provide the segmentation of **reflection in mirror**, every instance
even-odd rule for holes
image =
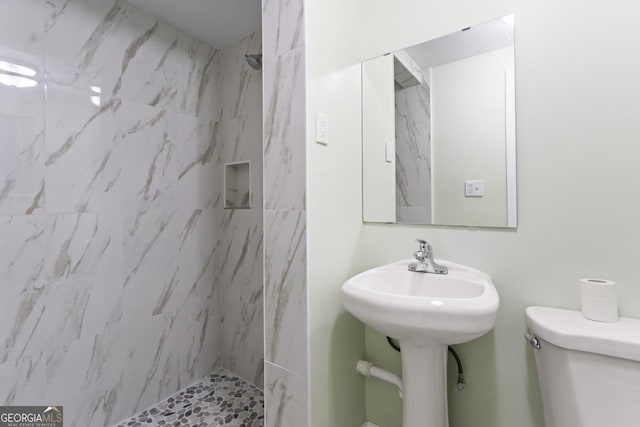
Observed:
[[[513,14],[362,63],[363,141],[363,220],[370,222],[508,227],[515,227],[517,223],[515,147],[515,107]]]

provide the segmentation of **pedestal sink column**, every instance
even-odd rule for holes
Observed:
[[[403,427],[448,427],[448,413],[447,398],[446,375],[447,347],[442,345],[420,345],[405,341],[400,341],[402,362],[403,400]]]

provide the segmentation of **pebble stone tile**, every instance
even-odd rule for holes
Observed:
[[[194,384],[181,390],[155,406],[144,411],[118,424],[117,427],[165,426],[170,427],[203,427],[216,426],[239,427],[263,427],[264,421],[264,398],[262,390],[227,371],[220,369],[211,374]]]

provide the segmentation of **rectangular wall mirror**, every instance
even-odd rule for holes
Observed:
[[[514,15],[509,15],[379,57],[362,63],[363,143],[363,221],[370,222],[499,227],[517,227],[514,32]]]

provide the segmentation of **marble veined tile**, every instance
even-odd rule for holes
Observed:
[[[307,375],[307,346],[306,329],[307,321],[306,258],[306,220],[304,212],[276,211],[265,211],[265,342],[265,356],[268,361],[302,375]]]
[[[167,110],[136,103],[123,101],[121,110],[117,122],[120,143],[122,147],[122,176],[125,212],[143,212],[154,209],[167,209],[173,205],[175,193],[175,183],[178,177],[177,163],[175,159],[176,151],[174,144],[176,124],[173,116]]]
[[[180,388],[179,378],[180,372],[179,366],[180,352],[174,350],[179,348],[181,331],[175,328],[173,314],[167,314],[160,316],[155,316],[147,320],[128,325],[123,335],[122,340],[127,351],[123,366],[124,372],[124,389],[127,397],[126,408],[127,413],[132,414],[142,410],[160,401]]]
[[[308,415],[307,381],[305,377],[281,368],[270,363],[265,363],[265,427],[300,426],[306,426],[311,424]]]
[[[221,225],[223,234],[221,256],[221,276],[224,347],[224,366],[259,386],[263,386],[263,338],[262,221],[262,77],[262,73],[251,68],[246,62],[245,54],[261,53],[261,36],[258,31],[245,37],[231,46],[218,51],[216,61],[216,84],[219,89],[220,103],[218,137],[222,144],[220,164],[249,160],[251,168],[251,178],[252,208],[248,210],[223,210]]]
[[[132,28],[133,21],[127,26],[125,21],[132,19],[127,17],[130,7],[123,0],[48,0],[45,24],[46,67],[50,81],[85,89],[97,86],[105,96],[110,96],[113,92],[122,64],[122,60],[126,49],[137,37],[135,33],[153,26],[155,20],[150,17],[138,16],[143,22],[138,22],[138,29]]]
[[[221,297],[218,289],[215,297],[209,301],[209,306],[204,306],[197,311],[182,310],[175,314],[174,330],[179,332],[178,346],[181,350],[179,357],[180,372],[179,381],[182,387],[190,384],[197,379],[221,366],[224,348],[222,330],[221,307]]]
[[[223,163],[227,162],[251,160],[262,171],[262,161],[263,153],[261,149],[262,145],[262,129],[260,123],[261,115],[258,116],[224,120],[220,125],[219,133],[220,137],[224,142],[222,152],[222,159]],[[262,174],[257,172],[256,176],[262,181]],[[254,169],[254,165],[252,165],[252,173]]]
[[[124,252],[125,256],[124,315],[127,322],[164,314],[185,311],[195,316],[214,305],[214,299],[220,296],[216,294],[218,257],[220,241],[218,221],[215,210],[184,210],[180,209],[169,214],[155,211],[128,217],[125,222]]]
[[[255,32],[226,48],[217,52],[216,84],[219,86],[220,110],[218,117],[221,121],[241,119],[251,129],[261,127],[262,119],[262,72],[251,68],[248,64],[245,57],[246,54],[257,54],[262,52],[260,32]]]
[[[143,18],[129,18],[136,16],[146,16],[134,9],[130,9],[126,21],[126,30],[137,36],[126,48],[115,84],[112,90],[112,95],[152,106],[164,107],[170,110],[209,118],[213,117],[212,110],[215,106],[213,78],[213,66],[216,50],[207,44],[188,35],[158,20],[148,21],[144,30],[138,29]]]
[[[278,57],[274,64],[264,63],[264,101],[264,187],[265,209],[274,210],[305,210],[306,145],[305,136],[304,48],[298,48]]]
[[[220,205],[222,145],[230,159],[254,161],[254,195],[261,198],[262,133],[260,72],[248,68],[242,55],[260,51],[260,33],[247,36],[232,49],[221,52],[139,11],[124,0],[0,0],[0,57],[11,57],[34,72],[32,87],[18,88],[0,84],[0,275],[0,404],[29,404],[48,401],[65,405],[67,426],[108,426],[158,401],[223,364],[224,326],[230,330],[230,347],[239,353],[229,362],[258,384],[262,377],[262,199],[257,199],[256,210],[240,212],[226,223]],[[219,266],[224,253],[229,281],[223,283]],[[223,240],[222,225],[229,228],[229,240]],[[286,96],[275,107],[286,110]],[[291,133],[283,128],[275,138]]]
[[[264,32],[264,52],[267,57],[274,57],[304,45],[305,41],[304,32],[304,4],[303,0],[262,0],[262,27],[269,30]]]
[[[122,102],[116,98],[104,99],[96,92],[48,83],[47,88],[46,115],[46,142],[47,154],[45,162],[45,190],[47,201],[46,207],[47,213],[56,213],[120,211],[122,197],[121,192],[121,154],[119,141],[117,137],[116,118],[120,113]]]
[[[175,140],[175,161],[177,169],[177,204],[181,206],[196,209],[215,208],[221,205],[222,177],[222,171],[219,163],[222,146],[219,122],[182,114],[176,114],[171,118],[176,121],[177,130]]]
[[[0,327],[0,342],[3,350],[0,356],[0,363],[12,362],[26,356],[30,355],[39,360],[47,348],[49,341],[45,342],[38,341],[43,337],[48,338],[46,334],[53,334],[57,332],[53,326],[44,323],[44,314],[47,303],[47,287],[45,283],[39,282],[8,286],[3,286],[3,299],[0,305],[2,312],[0,316],[2,323]]]
[[[4,375],[7,382],[0,381],[0,396],[6,401],[10,401],[19,393],[28,394],[24,387],[28,388],[23,379],[11,375],[11,370],[17,370],[24,373],[27,368],[19,362],[28,358],[30,365],[34,368],[41,365],[48,355],[48,345],[50,341],[44,342],[39,341],[44,332],[53,335],[57,332],[52,326],[43,323],[43,315],[47,302],[46,285],[40,282],[8,286],[3,286],[3,297],[0,303],[0,345],[2,350],[0,354],[0,376]]]
[[[44,51],[44,31],[46,6],[44,1],[36,0],[4,0],[0,2],[0,39],[4,45],[24,53],[34,54],[41,56]],[[16,58],[11,56],[5,56],[3,51],[2,58]]]
[[[142,213],[124,215],[124,268],[125,274],[123,300],[123,318],[125,322],[144,319],[148,318],[156,314],[161,314],[167,297],[178,285],[177,243],[179,230],[176,224],[176,212],[164,212],[155,210]]]
[[[56,352],[47,361],[46,400],[65,405],[65,425],[81,427],[92,426],[110,426],[123,419],[160,401],[191,382],[181,383],[181,363],[187,353],[196,372],[215,365],[208,358],[212,356],[208,351],[215,348],[212,341],[215,337],[208,329],[211,325],[197,317],[194,323],[191,313],[185,313],[180,320],[172,314],[162,315],[138,322],[133,322],[94,337],[86,337],[74,342],[67,352]],[[187,342],[188,337],[193,337],[198,346]],[[0,364],[0,376],[3,368]]]
[[[431,223],[431,147],[430,94],[429,87],[425,85],[416,85],[405,89],[397,91],[395,95],[396,111],[396,204],[398,208],[398,221],[404,221],[412,223]],[[420,218],[415,217],[421,210],[425,215]]]
[[[47,296],[47,304],[43,314],[44,324],[57,327],[54,344],[61,347],[69,341],[85,336],[93,336],[98,333],[111,329],[119,323],[122,317],[123,250],[122,245],[122,217],[118,214],[76,214],[56,216],[52,226],[51,239],[48,247],[46,267],[48,279]]]
[[[255,128],[249,122],[255,122],[255,116],[247,121],[244,119],[229,119],[225,120],[220,124],[219,131],[220,139],[224,141],[222,152],[221,164],[242,161],[250,161],[251,175],[251,205],[253,209],[260,209],[263,205],[263,186],[262,131],[261,127]]]
[[[94,213],[72,214],[54,216],[50,241],[48,246],[46,271],[48,281],[62,280],[72,278],[80,278],[93,280],[102,275],[107,275],[111,272],[101,264],[109,261],[104,259],[111,256],[118,257],[122,254],[114,253],[109,253],[116,248],[112,244],[113,237],[117,237],[118,231],[112,233],[104,229],[109,228],[105,221],[99,221],[99,215]]]
[[[0,61],[5,61],[4,67],[25,67],[19,71],[24,74],[7,74],[0,72],[0,215],[42,213],[45,205],[44,182],[45,141],[44,134],[45,125],[44,104],[45,97],[42,55],[29,53],[0,43]],[[0,28],[5,17],[0,15]],[[4,7],[5,3],[1,3],[0,9]],[[12,1],[7,3],[16,4]]]
[[[46,382],[46,374],[44,357],[40,357],[28,355],[15,360],[8,361],[4,363],[0,363],[0,405],[6,406],[13,405],[20,405],[27,406],[32,405],[36,402],[45,402],[45,389],[43,386]]]
[[[263,152],[262,149],[262,116],[260,111],[254,114],[250,114],[234,118],[228,118],[223,120],[220,125],[220,138],[224,141],[222,153],[224,161],[251,160],[262,163]]]
[[[413,224],[432,224],[431,215],[431,206],[417,207],[408,207],[396,206],[396,221],[400,223]]]
[[[172,27],[160,21],[139,13],[136,9],[130,9],[126,7],[127,13],[120,31],[131,34],[130,39],[126,40],[127,46],[120,45],[117,53],[119,61],[114,83],[108,85],[107,89],[115,96],[128,100],[152,106],[170,109],[176,107],[181,92],[177,85],[179,78],[180,64],[176,63],[176,57],[179,53],[179,31]]]
[[[0,358],[0,364],[29,355],[36,359],[53,352],[63,351],[75,340],[85,335],[92,336],[99,331],[104,331],[115,326],[121,318],[122,268],[121,227],[119,218],[107,215],[85,214],[78,215],[72,214],[53,217],[39,216],[24,216],[14,217],[0,224],[0,235],[6,236],[7,251],[2,251],[7,257],[0,257],[0,267],[2,271],[4,297],[0,303],[0,342],[3,349]]]
[[[205,43],[190,37],[160,20],[144,13],[124,0],[48,0],[45,41],[47,54],[47,70],[52,81],[83,88],[99,87],[104,96],[119,98],[171,110],[209,116],[214,105],[213,96],[213,82],[211,71],[216,50]]]
[[[45,344],[33,339],[34,333],[47,325],[40,326],[46,303],[46,274],[45,269],[47,252],[51,231],[51,220],[45,216],[34,215],[30,216],[0,217],[0,239],[3,245],[0,255],[0,271],[2,294],[0,301],[0,364],[13,363],[22,358],[32,354],[36,360],[41,359]]]
[[[206,119],[216,119],[220,101],[216,91],[216,76],[215,63],[217,55],[217,51],[207,44],[181,32],[178,37],[178,50],[173,61],[173,67],[178,70],[176,84],[177,94],[174,110]]]
[[[50,239],[52,218],[40,215],[28,216],[0,217],[0,239],[2,246],[0,253],[0,273],[3,288],[46,281],[45,269],[47,249]],[[0,310],[1,314],[6,310]]]
[[[257,208],[248,210],[225,210],[222,228],[225,232],[222,249],[221,272],[223,287],[224,333],[225,367],[261,387],[263,382],[263,358],[264,354],[263,335],[263,256],[262,209]]]
[[[0,3],[0,61],[6,62],[5,67],[16,67],[17,73],[11,75],[0,72],[0,215],[41,213],[44,207],[44,37],[44,27],[45,5],[43,1],[29,0],[5,0]]]
[[[217,211],[211,209],[201,210],[192,210],[180,209],[176,214],[173,226],[177,227],[177,259],[178,267],[174,286],[166,289],[154,310],[154,314],[165,312],[175,312],[184,311],[195,314],[212,305],[212,301],[216,295],[216,290],[221,240]]]
[[[55,352],[48,358],[46,366],[46,381],[44,385],[46,401],[54,402],[65,407],[65,426],[74,427],[99,426],[110,426],[129,414],[130,398],[124,388],[126,371],[126,359],[132,350],[126,338],[127,328],[122,328],[92,337],[87,337],[74,342],[66,352]]]

